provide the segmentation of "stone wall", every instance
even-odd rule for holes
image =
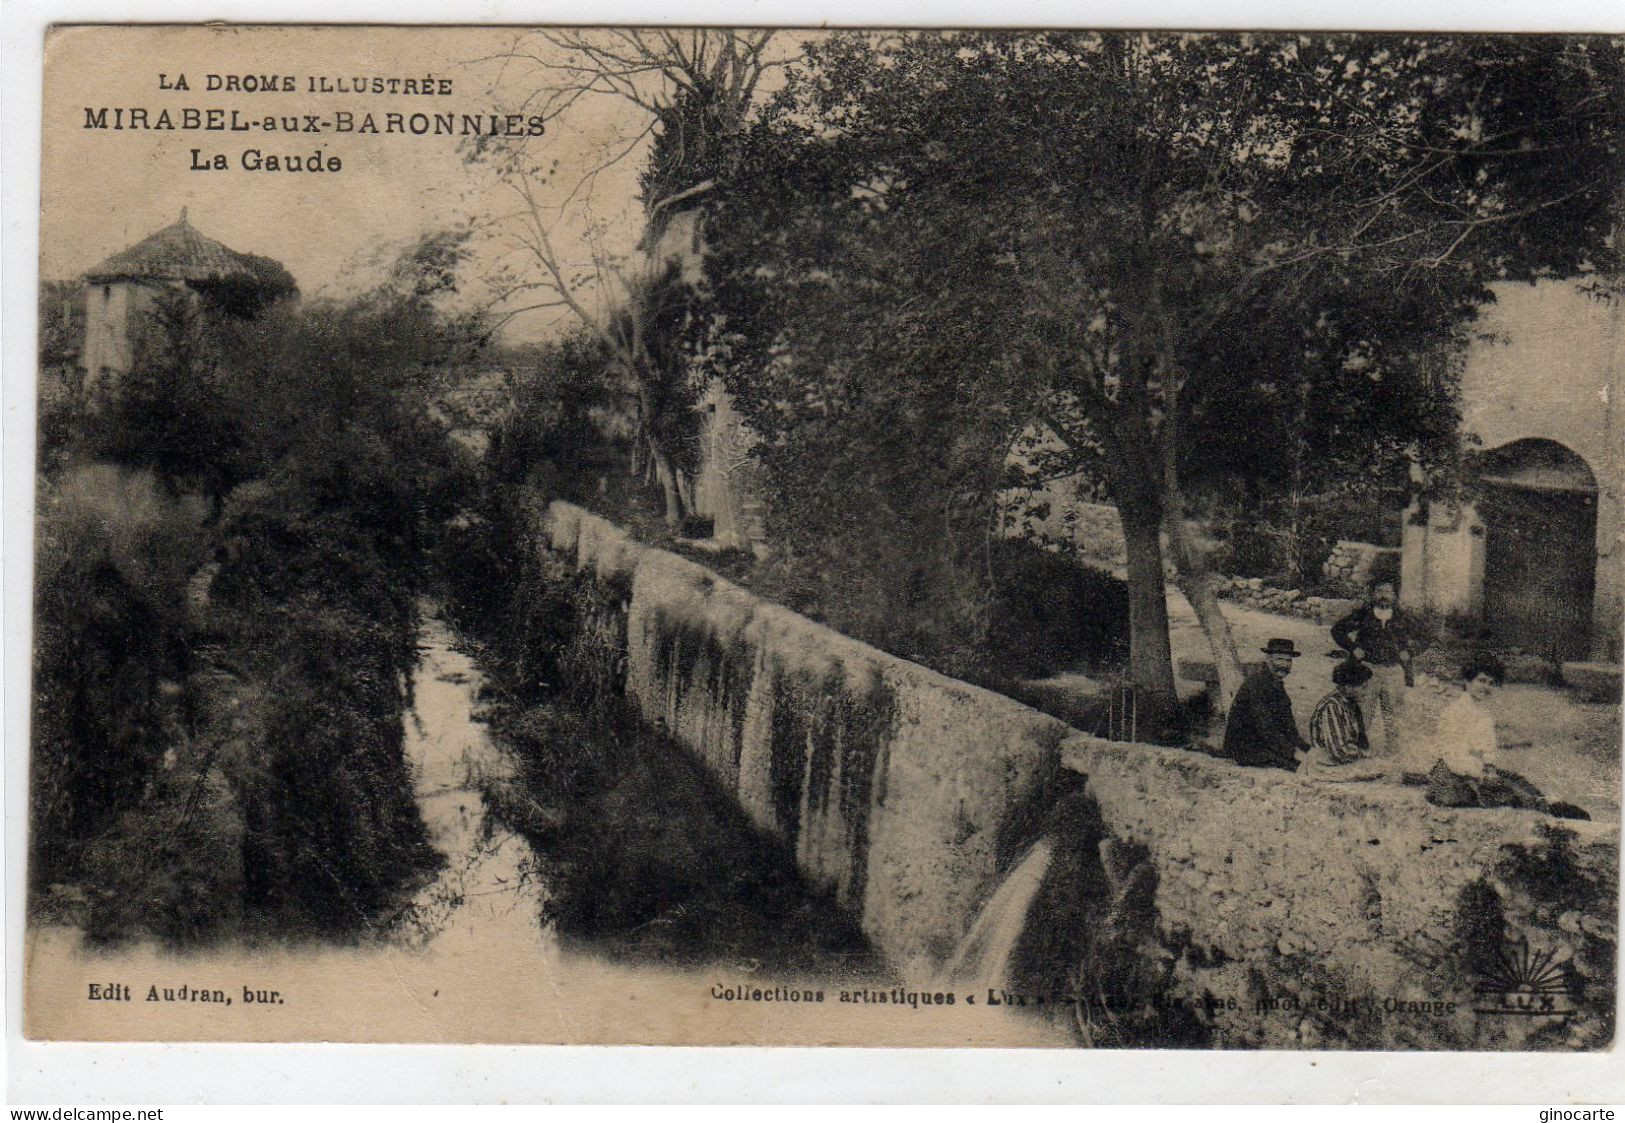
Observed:
[[[642,546],[608,522],[564,503],[550,506],[544,544],[628,595],[628,693],[648,721],[662,724],[705,762],[759,826],[792,846],[802,870],[851,909],[874,944],[907,979],[923,980],[938,972],[1025,846],[1059,821],[1051,810],[1082,794],[1106,833],[1092,883],[1045,889],[1071,904],[1102,885],[1154,886],[1138,956],[1170,998],[1200,1010],[1202,1041],[1229,1046],[1388,1048],[1596,1048],[1612,1038],[1618,827],[1507,811],[1451,811],[1428,805],[1416,787],[1310,784],[1288,773],[1241,769],[1198,753],[1098,740],[1000,695],[949,679],[854,641],[740,589],[684,558]],[[1550,951],[1568,1019],[1473,1013],[1502,998],[1474,994],[1503,953],[1517,959],[1513,937],[1526,940],[1535,958]],[[1116,935],[1138,939],[1121,910],[1085,911]],[[1033,928],[1054,928],[1061,913],[1038,908]]]
[[[1217,595],[1224,599],[1266,612],[1300,617],[1322,623],[1334,622],[1356,607],[1360,601],[1351,598],[1314,596],[1304,596],[1300,589],[1282,588],[1268,584],[1263,579],[1216,575],[1213,580]]]
[[[1285,772],[1237,769],[1219,760],[1183,751],[1113,743],[1078,733],[1061,747],[1065,767],[1080,775],[1114,842],[1141,849],[1154,874],[1154,938],[1169,963],[1169,992],[1203,1010],[1220,1045],[1291,1048],[1598,1048],[1611,1041],[1615,986],[1618,826],[1565,821],[1512,810],[1448,811],[1425,802],[1422,789],[1380,784],[1316,784]],[[1519,940],[1526,941],[1532,964],[1549,954],[1554,978],[1568,992],[1554,999],[1569,1019],[1474,1012],[1505,1003],[1503,993],[1476,993],[1503,955],[1519,962]]]
[[[648,721],[662,723],[732,791],[756,824],[791,845],[802,869],[852,911],[876,947],[908,978],[923,979],[948,958],[1022,838],[1023,810],[1038,807],[1057,774],[1058,746],[1069,727],[1010,699],[951,679],[869,647],[750,594],[686,559],[638,544],[613,525],[566,503],[549,507],[546,544],[613,586],[629,588],[627,693]]]
[[[1369,584],[1375,576],[1381,576],[1397,582],[1400,574],[1401,549],[1387,548],[1368,543],[1340,539],[1335,544],[1322,568],[1323,576],[1329,584],[1351,597],[1363,597]]]

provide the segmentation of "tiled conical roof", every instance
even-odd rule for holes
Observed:
[[[270,292],[291,293],[297,289],[293,278],[281,264],[269,258],[237,252],[203,235],[190,225],[183,210],[178,221],[154,233],[135,245],[109,257],[85,275],[92,284],[131,279],[167,280],[201,284],[250,285]]]

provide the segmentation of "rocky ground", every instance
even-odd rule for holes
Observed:
[[[1502,766],[1524,774],[1549,797],[1577,803],[1599,820],[1620,820],[1621,750],[1621,708],[1617,705],[1583,703],[1565,690],[1540,685],[1509,684],[1492,699],[1502,746]],[[1303,652],[1286,684],[1301,728],[1305,728],[1316,702],[1331,689],[1331,672],[1338,660],[1327,624],[1226,603],[1222,609],[1230,622],[1243,659],[1258,658],[1257,651],[1269,637],[1291,638]],[[1417,747],[1431,735],[1438,714],[1459,689],[1454,683],[1432,682],[1425,675],[1409,694],[1402,721],[1401,750]],[[1170,589],[1170,629],[1175,658],[1211,659],[1210,651],[1192,609],[1182,596]],[[1196,692],[1201,685],[1181,682],[1181,691]]]

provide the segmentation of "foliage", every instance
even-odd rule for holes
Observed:
[[[166,496],[149,473],[90,464],[45,484],[37,525],[34,683],[32,712],[30,880],[37,888],[75,876],[83,845],[114,817],[141,806],[148,780],[185,716],[174,686],[187,674],[185,602],[188,576],[206,549],[201,504]]]
[[[484,346],[480,322],[441,314],[432,303],[457,261],[457,238],[409,254],[380,289],[349,302],[273,306],[252,319],[222,318],[181,295],[159,302],[137,364],[87,415],[69,462],[107,456],[123,463],[77,466],[48,484],[41,519],[34,743],[32,884],[77,881],[88,902],[87,933],[104,940],[146,933],[177,943],[262,934],[348,938],[373,926],[437,857],[425,841],[401,747],[416,652],[417,599],[442,532],[473,472],[429,407]]]
[[[659,488],[667,525],[675,526],[693,504],[687,473],[692,470],[697,422],[688,361],[680,346],[698,297],[681,261],[693,250],[663,243],[670,222],[716,186],[753,106],[761,78],[784,64],[769,51],[774,32],[700,28],[675,31],[541,29],[517,34],[511,49],[498,56],[505,71],[532,71],[535,87],[526,99],[544,122],[554,122],[580,103],[604,114],[594,121],[594,132],[618,115],[638,118],[628,135],[608,140],[605,160],[582,170],[572,183],[560,176],[560,161],[540,159],[528,139],[473,144],[469,161],[487,163],[518,200],[513,232],[526,258],[507,283],[505,316],[555,308],[600,341],[615,362],[614,388],[625,396],[634,425],[631,475]],[[592,214],[592,193],[599,175],[636,152],[646,158],[639,180],[645,227],[632,253],[617,252],[604,244],[599,220]],[[555,237],[561,218],[571,213],[585,222],[588,262],[575,262]]]
[[[836,36],[817,44],[743,144],[740,165],[710,203],[716,243],[709,265],[728,361],[719,367],[758,431],[782,533],[828,534],[841,526],[793,481],[861,510],[874,502],[967,504],[975,513],[1015,435],[1038,426],[1104,479],[1124,519],[1135,600],[1135,676],[1145,688],[1171,693],[1160,534],[1232,688],[1240,673],[1201,550],[1184,535],[1187,488],[1239,476],[1279,490],[1318,491],[1329,472],[1377,471],[1402,489],[1405,452],[1454,442],[1451,372],[1428,358],[1449,350],[1495,280],[1603,267],[1616,203],[1607,170],[1618,165],[1617,44],[1571,38],[981,33]],[[900,518],[899,529],[936,557],[969,540],[952,521]],[[863,487],[861,464],[877,454],[876,483]],[[1325,464],[1302,456],[1303,447],[1332,450]],[[873,530],[856,518],[844,545]]]
[[[487,777],[482,794],[492,817],[525,837],[543,865],[548,891],[542,916],[567,938],[606,943],[620,956],[686,964],[751,961],[775,971],[804,972],[837,960],[845,972],[867,971],[875,965],[857,927],[826,891],[807,886],[781,842],[763,835],[693,755],[646,724],[625,699],[627,590],[541,551],[526,551],[522,564],[502,564],[490,548],[467,552],[496,564],[461,585],[476,598],[454,601],[453,612],[466,642],[476,643],[488,678],[486,721],[511,752],[517,767],[513,777]],[[522,514],[537,510],[536,496],[514,505],[515,523],[474,523],[466,533],[500,543],[533,539],[535,529]]]
[[[77,281],[42,281],[38,298],[39,330],[38,348],[42,366],[70,362],[77,357],[84,339],[86,312],[82,287]]]
[[[512,405],[492,433],[490,448],[480,467],[482,479],[474,494],[489,499],[504,487],[527,485],[550,497],[581,500],[608,484],[627,457],[630,444],[612,393],[612,359],[598,339],[581,331],[512,355],[508,364]]]
[[[402,752],[402,717],[408,701],[400,663],[403,632],[338,607],[288,613],[277,632],[256,644],[247,679],[275,687],[261,695],[260,740],[235,779],[243,809],[244,904],[283,935],[314,934],[335,936],[365,930],[397,897],[404,881],[438,861],[424,838]]]
[[[1124,583],[1099,569],[1081,565],[1065,555],[1015,539],[1001,541],[992,552],[995,597],[988,641],[988,665],[1001,677],[1042,678],[1066,671],[1120,667],[1126,658],[1129,635],[1127,593]]]
[[[84,456],[151,470],[172,491],[198,491],[216,498],[240,479],[239,437],[220,382],[217,331],[208,314],[182,289],[156,295],[149,315],[134,327],[132,369],[98,384],[87,407],[79,450]]]
[[[1232,488],[1212,499],[1211,530],[1225,546],[1214,564],[1223,574],[1265,578],[1308,591],[1323,582],[1323,567],[1338,539],[1349,539],[1391,548],[1400,546],[1400,521],[1403,502],[1376,481],[1368,480],[1319,494],[1274,496],[1255,487],[1241,493]]]

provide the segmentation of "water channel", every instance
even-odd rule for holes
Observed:
[[[844,918],[831,918],[829,901],[780,865],[697,768],[668,746],[637,762],[601,805],[619,822],[609,835],[621,869],[642,869],[635,856],[640,849],[657,852],[669,863],[656,874],[688,886],[658,916],[592,935],[563,935],[541,916],[549,899],[548,862],[486,809],[481,790],[516,777],[516,761],[479,719],[480,670],[440,619],[425,621],[406,748],[421,813],[447,867],[416,899],[405,937],[435,958],[499,957],[515,975],[556,979],[555,997],[564,1008],[579,1007],[578,993],[591,992],[590,1007],[662,1011],[673,1019],[646,1036],[622,1040],[778,1042],[822,1040],[874,1044],[877,1032],[896,1043],[900,1027],[912,1044],[1070,1044],[1044,1020],[997,1011],[920,1012],[901,1028],[894,1009],[865,1001],[841,1002],[843,993],[873,995],[899,985]],[[824,1002],[806,1007],[725,997],[773,987],[824,994]]]
[[[88,948],[73,925],[36,925],[26,935],[29,1035],[103,1040],[306,1041],[598,1044],[1073,1045],[1051,1022],[998,1008],[900,1009],[875,997],[900,986],[841,916],[758,836],[692,760],[667,745],[662,752],[632,753],[621,780],[595,805],[614,856],[601,883],[605,900],[623,899],[613,922],[650,889],[662,904],[635,923],[600,923],[595,931],[565,933],[548,917],[559,888],[548,883],[557,865],[489,812],[483,790],[517,776],[516,760],[480,719],[481,671],[440,618],[425,613],[404,747],[421,816],[445,863],[389,927],[350,946],[276,943],[179,952],[142,940],[109,950]],[[229,995],[232,1003],[141,1002],[152,985]],[[86,987],[116,982],[129,988],[136,1000],[85,1005]],[[797,1003],[749,997],[793,991],[821,998]],[[244,990],[277,997],[249,1003]]]

